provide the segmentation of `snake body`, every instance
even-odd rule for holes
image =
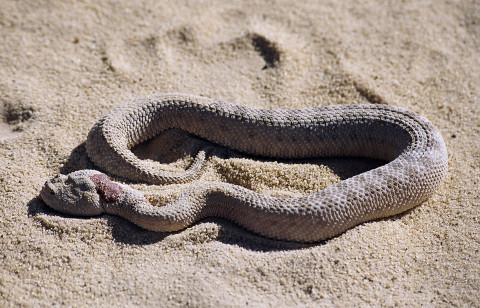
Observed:
[[[447,169],[447,153],[445,144],[438,130],[425,118],[403,109],[385,105],[343,105],[291,110],[270,110],[250,108],[206,98],[176,94],[159,94],[138,99],[116,109],[96,123],[88,135],[86,145],[87,154],[96,165],[107,172],[127,179],[155,184],[179,183],[188,181],[200,172],[205,155],[200,153],[185,172],[169,172],[154,168],[134,155],[129,149],[169,128],[181,129],[215,143],[247,154],[290,159],[339,156],[344,157],[366,157],[389,161],[385,165],[349,178],[310,195],[296,198],[278,198],[261,194],[239,186],[225,183],[207,183],[188,189],[171,203],[161,207],[152,206],[139,191],[122,184],[111,181],[106,175],[94,170],[80,170],[67,175],[60,175],[46,182],[40,194],[49,207],[68,214],[90,216],[105,213],[122,216],[143,228],[156,231],[175,231],[180,230],[205,217],[218,216],[232,221],[258,234],[276,239],[304,242],[315,242],[333,237],[360,223],[397,214],[412,208],[431,196],[442,181]]]

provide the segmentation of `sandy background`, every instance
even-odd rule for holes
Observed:
[[[342,1],[198,1],[102,1],[0,1],[0,267],[0,301],[7,306],[101,306],[301,306],[383,305],[388,306],[480,306],[480,221],[479,217],[480,119],[480,3],[473,1]],[[143,231],[120,217],[107,216],[85,219],[65,216],[49,209],[38,197],[43,182],[56,174],[92,166],[85,153],[84,142],[91,126],[105,113],[128,100],[148,94],[174,91],[207,96],[245,105],[269,108],[295,108],[320,105],[373,102],[401,106],[426,116],[441,130],[449,151],[449,174],[434,197],[411,211],[397,217],[364,224],[328,241],[310,246],[267,240],[223,220],[212,218],[173,235]],[[233,182],[271,195],[305,195],[361,170],[370,163],[359,160],[327,160],[302,163],[263,161],[248,157],[225,159],[220,156],[211,158],[200,181],[215,180]],[[196,139],[175,130],[136,150],[148,158],[161,143],[173,169],[187,163]],[[170,199],[195,183],[157,187],[135,185],[160,202]]]

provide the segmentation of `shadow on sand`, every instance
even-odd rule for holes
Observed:
[[[253,251],[268,251],[302,249],[317,245],[321,245],[325,242],[313,244],[305,244],[273,240],[257,235],[221,218],[213,217],[202,220],[198,224],[208,222],[216,224],[219,228],[215,238],[205,236],[205,241],[216,240],[227,244],[239,246]],[[163,241],[171,235],[188,233],[184,230],[173,233],[156,232],[145,230],[120,217],[105,214],[98,217],[106,220],[107,224],[111,227],[112,236],[115,241],[131,245],[149,245]],[[378,160],[358,158],[324,158],[320,159],[296,160],[276,160],[282,163],[291,164],[307,163],[320,164],[328,167],[343,180],[363,172],[379,167],[385,163]],[[62,217],[72,219],[88,219],[88,217],[76,217],[63,214],[49,208],[38,195],[27,204],[29,216],[38,221],[43,228],[50,229],[60,232],[63,227],[55,226],[55,220],[51,217]],[[87,156],[84,142],[74,149],[59,173],[66,174],[83,169],[97,169]],[[241,156],[264,161],[273,161],[266,158],[246,156]],[[127,179],[113,178],[129,183]],[[197,153],[188,153],[194,156]],[[197,147],[189,147],[194,150]],[[184,239],[188,241],[188,236]]]

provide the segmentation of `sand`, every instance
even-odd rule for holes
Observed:
[[[480,3],[471,1],[364,1],[355,4],[348,1],[120,1],[2,1],[0,7],[0,154],[0,300],[2,306],[226,306],[480,306],[480,209],[479,205],[480,131]],[[207,96],[244,105],[268,108],[295,108],[336,104],[379,103],[404,107],[427,117],[440,129],[449,150],[449,172],[435,196],[403,215],[362,224],[328,241],[307,245],[269,240],[246,231],[232,223],[213,217],[174,234],[147,232],[121,218],[107,215],[91,218],[68,217],[48,208],[38,196],[43,183],[57,173],[94,167],[85,154],[84,142],[89,129],[102,115],[130,99],[158,92],[179,92]],[[221,154],[210,158],[201,178],[186,184],[161,187],[133,184],[159,205],[174,198],[185,189],[204,181],[224,181],[241,185],[268,194],[282,196],[305,195],[372,166],[370,161],[336,159],[284,162],[242,156],[227,158]],[[168,168],[183,168],[201,140],[174,130],[136,149],[138,155],[168,163]]]

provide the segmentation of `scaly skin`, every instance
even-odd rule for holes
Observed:
[[[352,157],[367,157],[389,161],[386,165],[352,177],[318,192],[299,198],[277,198],[260,194],[236,185],[221,183],[208,183],[189,189],[175,200],[163,207],[153,207],[140,192],[125,185],[110,181],[108,177],[94,170],[80,170],[67,176],[60,175],[47,182],[41,192],[42,197],[49,206],[64,213],[89,216],[105,213],[122,216],[144,228],[157,231],[173,231],[180,230],[205,217],[218,216],[231,220],[258,234],[277,239],[304,242],[314,242],[330,238],[362,222],[398,214],[417,205],[432,195],[443,179],[447,168],[447,151],[443,140],[437,129],[425,118],[400,108],[382,105],[358,105],[288,110],[265,110],[244,107],[204,98],[177,94],[162,94],[138,99],[118,108],[95,124],[88,136],[86,146],[88,155],[96,165],[110,173],[133,180],[156,184],[178,183],[190,180],[199,173],[206,154],[202,150],[190,168],[178,173],[162,171],[137,158],[129,149],[169,128],[178,128],[213,142],[247,154],[278,158],[303,158],[337,156]]]

